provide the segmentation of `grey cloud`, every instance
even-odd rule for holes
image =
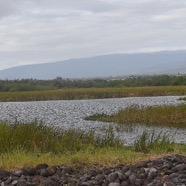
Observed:
[[[72,0],[52,0],[54,1],[48,0],[43,0],[37,1],[39,0],[33,0],[34,3],[43,8],[43,7],[46,8],[46,7],[55,8],[57,7],[62,9],[63,8],[69,9],[82,11],[99,12],[104,12],[111,11],[117,7],[116,5],[108,1],[96,0],[80,0],[76,1]]]
[[[15,14],[18,14],[20,12],[19,7],[19,0],[18,1],[8,0],[4,1],[6,0],[0,0],[0,18],[1,18]]]
[[[6,61],[9,67],[13,61],[12,65],[18,64],[29,63],[46,62],[75,57],[83,57],[103,54],[108,53],[126,52],[162,50],[180,49],[186,48],[184,40],[186,33],[186,4],[185,0],[125,0],[60,0],[18,0],[14,1],[8,0],[4,5],[5,15],[10,15],[0,20],[0,48],[1,56],[4,56],[2,61]]]

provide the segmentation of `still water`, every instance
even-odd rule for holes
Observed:
[[[142,134],[144,130],[152,131],[153,130],[159,131],[163,131],[173,136],[175,141],[179,143],[186,143],[186,130],[173,128],[154,127],[156,128],[140,126],[133,127],[133,130],[127,131],[122,129],[122,127],[118,127],[118,125],[111,123],[107,123],[92,121],[86,121],[82,118],[98,113],[102,113],[111,114],[116,112],[122,109],[132,105],[148,106],[157,105],[172,105],[181,103],[184,101],[179,101],[179,96],[165,96],[163,97],[142,97],[125,98],[105,99],[83,100],[75,100],[49,101],[27,102],[4,102],[0,103],[0,120],[10,122],[12,123],[17,122],[30,122],[35,120],[39,121],[43,121],[45,124],[59,126],[64,129],[72,128],[79,129],[86,131],[92,130],[96,131],[100,135],[104,135],[109,126],[115,126],[115,135],[123,140],[127,144],[132,144],[137,137]]]

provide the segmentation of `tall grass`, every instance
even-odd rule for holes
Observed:
[[[174,143],[173,143],[168,135],[163,133],[162,131],[158,133],[157,133],[154,131],[151,133],[146,132],[148,131],[144,131],[140,137],[136,140],[133,147],[135,151],[140,152],[149,153],[147,152],[153,151],[153,150],[157,152],[158,151],[163,151],[170,152],[174,150]]]
[[[112,115],[100,114],[95,115],[85,118],[86,119],[103,121],[110,122],[116,122],[116,123],[129,125],[136,124],[142,124],[156,126],[162,126],[175,127],[186,128],[186,104],[179,104],[181,105],[156,106],[144,107],[140,107],[135,105],[127,108],[118,112],[118,113]]]
[[[65,100],[86,99],[91,99],[112,98],[130,97],[147,96],[163,96],[182,95],[186,95],[186,86],[166,86],[162,87],[158,86],[159,87],[139,87],[129,88],[125,87],[121,88],[93,88],[69,89],[53,90],[37,91],[15,92],[1,92],[0,95],[0,101],[32,101],[51,100]]]
[[[22,150],[30,152],[34,151],[43,153],[46,152],[54,153],[55,154],[72,153],[87,149],[87,148],[91,148],[95,147],[100,148],[108,146],[109,147],[119,147],[123,145],[116,139],[115,140],[111,130],[107,132],[107,134],[102,138],[97,137],[94,132],[82,132],[84,131],[70,129],[66,131],[58,128],[46,126],[41,123],[33,122],[26,124],[11,124],[11,125],[4,123],[0,125],[0,153],[11,152],[17,150]]]
[[[114,138],[112,127],[107,131],[105,136],[101,135],[101,138],[93,132],[85,132],[77,130],[69,130],[65,131],[59,128],[47,126],[41,123],[32,122],[27,124],[14,124],[0,123],[0,168],[13,169],[28,166],[33,166],[39,163],[46,163],[50,165],[63,164],[78,165],[87,167],[92,165],[109,166],[117,165],[123,163],[129,163],[152,156],[168,153],[177,153],[186,154],[186,145],[177,145],[159,137],[154,138],[149,143],[147,139],[150,134],[143,134],[139,141],[135,143],[135,145],[131,147],[126,146],[120,142],[120,140]]]

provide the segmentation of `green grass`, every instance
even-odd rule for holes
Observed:
[[[161,96],[186,95],[186,86],[159,86],[155,87],[143,87],[125,88],[127,87],[119,88],[84,88],[54,90],[36,91],[14,92],[1,92],[0,95],[0,100],[1,102],[12,101],[31,101],[52,100],[63,100],[94,99],[111,98],[132,97],[157,96]]]
[[[186,128],[186,104],[182,104],[178,105],[162,106],[140,107],[135,105],[127,108],[118,112],[118,113],[112,115],[100,114],[95,115],[87,117],[84,119],[91,120],[95,120],[109,122],[115,122],[120,124],[124,124],[130,126],[134,124],[143,124],[151,126],[165,126],[169,127]]]
[[[11,125],[4,123],[0,124],[0,153],[3,153],[23,150],[30,152],[34,151],[40,153],[44,153],[49,152],[55,154],[61,154],[70,152],[73,153],[89,148],[96,147],[100,148],[104,146],[118,147],[123,146],[118,140],[114,139],[112,130],[108,130],[104,138],[100,138],[93,133],[95,132],[85,132],[83,131],[70,129],[65,131],[57,127],[46,126],[41,123],[33,122],[26,124],[11,124]]]
[[[81,166],[90,167],[96,164],[100,166],[112,166],[124,163],[130,163],[138,160],[161,155],[168,153],[173,153],[186,154],[186,145],[181,145],[175,144],[166,140],[162,140],[162,137],[154,138],[149,145],[147,140],[142,140],[143,136],[139,139],[140,143],[136,142],[134,146],[130,147],[126,146],[117,139],[115,139],[111,128],[106,131],[106,135],[101,138],[93,132],[86,132],[75,130],[69,130],[65,131],[58,128],[47,126],[41,123],[32,122],[27,124],[14,124],[0,123],[0,167],[11,170],[14,169],[29,166],[33,166],[39,163],[48,163],[49,165],[64,164],[75,166]],[[139,144],[144,147],[145,147],[145,151],[139,148]],[[158,145],[162,145],[163,148],[159,148]]]
[[[155,150],[156,152],[159,151],[161,152],[162,151],[165,149],[170,152],[173,151],[174,145],[173,141],[170,138],[170,136],[162,132],[162,131],[158,133],[154,131],[151,133],[150,134],[146,131],[144,131],[140,137],[140,138],[136,140],[133,147],[135,151],[140,152],[149,153],[147,152]]]

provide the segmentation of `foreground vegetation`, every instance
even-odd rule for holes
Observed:
[[[180,105],[170,105],[145,107],[135,106],[137,105],[132,106],[120,111],[117,113],[112,115],[100,114],[95,115],[87,117],[84,119],[90,120],[94,120],[110,122],[115,122],[121,124],[130,125],[128,126],[135,124],[142,124],[154,126],[158,126],[177,127],[186,128],[186,104],[182,104]]]
[[[120,87],[133,87],[154,86],[186,86],[186,75],[155,75],[153,76],[136,76],[124,77],[120,79],[111,78],[101,79],[66,79],[59,77],[56,78],[51,80],[40,80],[32,79],[10,80],[0,80],[0,92],[13,92],[26,91],[47,90],[54,90],[58,89],[75,88],[106,88],[111,87],[109,88]]]
[[[163,96],[186,95],[186,86],[158,86],[156,87],[139,87],[125,88],[127,87],[119,88],[90,88],[72,89],[50,90],[40,91],[36,91],[14,92],[1,92],[0,95],[0,101],[31,101],[52,100],[65,100],[86,99],[94,99],[111,98],[132,97],[154,96]]]
[[[33,122],[34,123],[22,124],[14,124],[0,123],[0,167],[7,169],[14,169],[26,166],[33,166],[39,163],[48,163],[49,165],[64,164],[89,167],[95,164],[102,166],[111,166],[123,163],[129,163],[137,161],[141,159],[159,156],[168,153],[172,153],[186,154],[186,145],[179,145],[169,141],[165,135],[161,136],[150,135],[144,132],[142,136],[135,142],[134,146],[128,147],[126,146],[118,140],[114,138],[112,128],[107,131],[105,136],[101,138],[93,132],[87,132],[71,130],[65,131],[55,127],[45,126],[45,124]]]

